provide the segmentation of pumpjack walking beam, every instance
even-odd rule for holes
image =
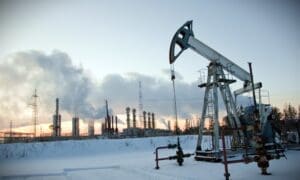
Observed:
[[[184,25],[179,28],[173,37],[172,40],[170,47],[169,56],[169,64],[173,64],[183,51],[189,48],[190,48],[196,52],[210,61],[213,62],[219,63],[222,67],[224,69],[231,74],[239,79],[244,82],[244,87],[240,89],[237,93],[238,94],[242,94],[243,90],[247,92],[251,90],[252,90],[251,79],[250,73],[249,73],[224,56],[208,46],[194,37],[194,34],[192,28],[192,21],[187,21]],[[262,87],[262,83],[255,83],[253,88],[257,89]],[[175,53],[176,46],[179,46],[179,52]]]
[[[207,59],[211,62],[209,66],[207,82],[198,87],[205,87],[205,94],[203,107],[202,112],[202,117],[200,122],[199,133],[197,144],[197,150],[201,150],[202,134],[204,126],[204,122],[207,115],[208,97],[211,90],[213,93],[213,104],[214,110],[213,114],[214,130],[214,150],[219,152],[219,134],[218,111],[218,93],[217,89],[219,88],[226,108],[229,120],[230,125],[234,128],[240,128],[240,121],[237,114],[236,105],[230,90],[229,84],[235,82],[225,78],[224,70],[225,70],[240,80],[244,82],[244,86],[239,91],[239,93],[245,92],[252,88],[251,77],[249,73],[218,52],[203,43],[194,37],[194,33],[192,29],[192,21],[189,21],[179,28],[173,37],[170,47],[169,56],[169,63],[173,64],[183,51],[190,48],[199,54]],[[261,87],[261,83],[254,84],[255,89]],[[240,136],[243,134],[242,131],[238,131]],[[178,48],[179,52],[175,52]]]

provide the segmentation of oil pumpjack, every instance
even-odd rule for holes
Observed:
[[[171,42],[169,54],[169,61],[173,73],[174,69],[174,64],[173,64],[183,51],[189,48],[210,61],[208,68],[207,79],[205,83],[199,85],[200,88],[205,88],[204,100],[203,104],[196,149],[196,153],[195,160],[221,161],[221,154],[219,145],[220,133],[218,88],[226,109],[228,122],[227,123],[228,127],[237,130],[233,132],[233,138],[235,143],[230,146],[244,147],[249,145],[247,143],[250,138],[249,133],[242,129],[255,123],[253,118],[244,118],[237,107],[236,100],[233,96],[230,89],[230,84],[236,82],[236,80],[227,78],[224,71],[226,71],[244,83],[243,87],[234,92],[235,97],[241,94],[259,89],[259,104],[252,107],[252,111],[247,111],[248,115],[252,117],[251,112],[253,115],[253,109],[259,109],[259,114],[258,119],[260,123],[260,129],[264,131],[267,123],[267,117],[270,112],[271,107],[270,107],[261,103],[260,89],[262,86],[262,82],[254,83],[250,73],[245,70],[227,58],[194,37],[194,33],[192,29],[192,21],[189,21],[179,28],[173,37]],[[201,145],[203,136],[204,125],[207,118],[212,122],[212,148],[204,150]],[[174,74],[172,74],[172,80],[175,79]],[[275,141],[272,137],[270,141]]]

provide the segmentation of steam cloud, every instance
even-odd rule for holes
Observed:
[[[73,65],[71,60],[68,55],[59,51],[53,51],[52,54],[48,55],[38,51],[31,51],[29,52],[21,52],[13,54],[5,58],[1,61],[0,68],[2,75],[0,78],[0,82],[2,86],[0,90],[0,106],[1,110],[0,115],[1,126],[9,124],[4,121],[11,120],[20,125],[28,123],[27,119],[31,117],[30,106],[33,103],[31,97],[36,87],[38,91],[39,100],[38,104],[40,115],[42,121],[51,118],[54,111],[55,99],[56,97],[60,98],[60,103],[62,111],[68,113],[70,116],[76,114],[87,119],[97,119],[102,118],[105,114],[105,108],[96,102],[90,100],[94,99],[90,95],[96,87],[95,85],[81,67],[77,67]]]
[[[32,103],[32,97],[35,87],[38,91],[39,101],[39,122],[51,122],[55,106],[55,98],[58,97],[61,103],[61,112],[67,114],[69,118],[75,114],[84,119],[101,119],[106,115],[104,103],[104,99],[109,99],[109,106],[113,109],[115,113],[124,113],[127,106],[138,109],[138,82],[142,81],[142,86],[144,110],[155,113],[159,116],[169,116],[174,114],[172,85],[169,79],[146,76],[146,75],[135,73],[129,73],[123,76],[119,74],[111,74],[104,77],[102,83],[96,83],[84,70],[81,66],[77,66],[73,64],[71,59],[65,52],[55,51],[48,55],[40,51],[17,52],[8,56],[1,60],[0,65],[1,74],[0,79],[1,86],[0,93],[0,128],[7,128],[9,125],[9,120],[13,120],[16,125],[21,125],[30,124],[31,114],[30,104]],[[176,83],[176,87],[178,103],[178,111],[179,115],[185,118],[189,114],[194,113],[199,114],[202,107],[203,91],[198,88],[196,82],[190,84],[185,82],[180,78]],[[166,121],[162,118],[161,122],[166,125]],[[179,73],[177,77],[181,77]]]
[[[158,120],[166,127],[164,128],[168,128],[168,124],[166,119],[162,118]]]

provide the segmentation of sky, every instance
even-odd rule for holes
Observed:
[[[213,48],[243,68],[248,70],[248,62],[253,62],[254,79],[263,83],[264,92],[269,92],[271,104],[282,108],[285,104],[290,103],[297,107],[300,103],[299,69],[300,65],[300,5],[299,1],[264,0],[242,1],[231,0],[227,1],[215,0],[210,1],[194,0],[187,1],[171,0],[158,1],[132,0],[93,0],[85,1],[81,0],[43,1],[32,0],[24,1],[10,1],[0,0],[0,67],[2,74],[0,80],[0,129],[9,126],[8,119],[13,119],[16,125],[28,125],[31,116],[30,105],[32,92],[37,88],[39,96],[40,122],[50,122],[54,111],[54,102],[56,97],[61,98],[63,111],[68,115],[64,116],[70,119],[72,115],[77,114],[85,119],[93,119],[102,118],[104,113],[103,105],[105,98],[109,100],[112,111],[116,114],[124,114],[126,106],[138,108],[138,81],[142,81],[144,104],[144,110],[156,112],[163,121],[172,115],[172,89],[169,72],[168,56],[171,39],[178,28],[188,20],[193,20],[193,30],[196,38]],[[210,62],[189,49],[175,62],[175,69],[178,73],[176,85],[178,89],[179,109],[182,118],[186,118],[193,114],[200,114],[202,106],[203,92],[197,88],[200,69],[205,69]],[[241,87],[241,83],[236,83],[232,89]]]

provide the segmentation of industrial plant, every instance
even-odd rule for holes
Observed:
[[[95,120],[87,120],[87,133],[85,134],[80,132],[80,117],[75,115],[72,119],[72,130],[71,134],[67,134],[62,132],[62,121],[63,117],[60,113],[60,103],[59,98],[56,98],[55,103],[55,111],[53,115],[53,123],[49,126],[53,132],[50,134],[36,136],[36,122],[33,127],[34,129],[33,133],[13,132],[11,126],[10,131],[3,133],[2,143],[7,143],[24,142],[41,141],[50,141],[65,140],[74,139],[81,140],[79,139],[108,138],[124,138],[143,137],[166,136],[175,134],[172,132],[170,127],[167,129],[160,129],[156,127],[155,113],[143,111],[143,115],[141,121],[137,120],[137,112],[135,108],[126,107],[124,112],[126,112],[126,127],[121,132],[118,127],[120,120],[117,115],[109,114],[108,104],[107,100],[105,101],[106,111],[106,115],[103,123],[100,119],[100,129],[95,129]],[[34,109],[34,122],[38,121],[37,120],[36,109]],[[95,131],[101,132],[95,135]],[[36,90],[34,96],[37,97]],[[137,125],[139,121],[139,126]]]

